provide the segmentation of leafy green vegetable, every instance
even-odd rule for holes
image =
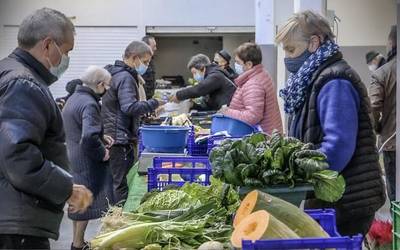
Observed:
[[[315,194],[317,198],[329,202],[335,202],[339,200],[343,195],[345,191],[345,181],[342,175],[338,175],[337,171],[327,170],[323,170],[313,174],[313,178],[311,182],[313,183],[314,189]]]
[[[210,186],[203,186],[197,183],[185,183],[180,190],[184,192],[190,196],[193,200],[197,200],[201,203],[211,201],[219,207],[223,207],[227,209],[228,213],[234,213],[240,204],[240,201],[238,193],[228,185],[224,183],[218,179],[211,176],[209,181],[211,182]]]
[[[148,212],[156,210],[169,210],[181,208],[188,208],[196,205],[196,200],[193,200],[192,197],[183,191],[179,190],[168,190],[163,192],[160,192],[152,196],[139,206],[137,209],[138,212]]]
[[[306,144],[295,138],[291,137],[283,137],[278,131],[274,131],[270,138],[260,133],[251,135],[236,141],[228,140],[224,140],[219,147],[214,148],[210,155],[210,160],[213,170],[214,176],[229,184],[236,186],[241,186],[260,187],[278,185],[287,185],[294,188],[298,184],[312,183],[316,188],[315,192],[317,193],[329,186],[334,186],[343,187],[344,183],[343,177],[333,178],[327,178],[325,170],[329,168],[326,155],[319,151],[314,149],[314,145],[310,143]],[[329,201],[337,198],[321,194],[317,194],[324,200]],[[339,191],[338,197],[342,195]]]
[[[260,144],[258,143],[262,143],[266,141],[266,135],[261,133],[255,133],[249,136],[244,139],[245,142],[254,145],[252,146],[256,146]]]

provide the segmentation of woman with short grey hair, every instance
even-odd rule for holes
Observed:
[[[328,21],[319,14],[309,11],[304,11],[293,15],[280,29],[276,37],[277,43],[282,44],[285,54],[284,61],[287,69],[290,73],[286,86],[279,93],[283,100],[285,113],[289,116],[288,129],[288,134],[299,139],[304,142],[315,144],[318,149],[327,156],[327,160],[330,169],[341,173],[345,179],[346,185],[343,197],[338,200],[331,197],[332,202],[324,202],[310,194],[305,204],[305,208],[335,208],[337,212],[337,224],[340,235],[354,235],[367,233],[374,217],[375,213],[385,202],[385,193],[379,159],[375,145],[376,139],[370,117],[370,103],[365,86],[357,73],[344,59],[339,47],[334,40],[334,36]]]
[[[103,126],[100,111],[100,106],[99,101],[109,87],[111,79],[111,75],[108,71],[101,67],[95,66],[90,66],[85,70],[80,79],[84,85],[77,86],[75,92],[67,101],[63,111],[63,116],[66,138],[68,154],[71,166],[74,183],[85,185],[93,194],[93,204],[85,213],[75,213],[69,212],[69,218],[73,220],[73,242],[70,248],[74,250],[84,248],[86,244],[84,238],[85,230],[89,220],[100,218],[103,213],[108,209],[108,200],[112,200],[112,190],[111,175],[105,162],[109,160],[109,149],[113,142],[111,138],[103,136]]]

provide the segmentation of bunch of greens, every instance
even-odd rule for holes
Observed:
[[[229,213],[233,214],[240,204],[239,195],[233,188],[231,185],[224,183],[220,180],[211,176],[209,186],[204,186],[197,183],[186,183],[181,187],[171,185],[166,187],[163,192],[156,190],[146,193],[141,201],[141,203],[136,212],[150,212],[156,210],[187,209],[191,207],[197,207],[201,205],[205,202],[212,201],[220,207],[224,207],[227,211]]]
[[[124,225],[119,227],[114,228],[94,238],[91,242],[92,249],[119,249],[123,248],[136,249],[146,248],[151,250],[150,246],[157,247],[153,244],[157,243],[160,249],[195,249],[204,243],[212,240],[227,243],[233,228],[230,225],[225,223],[226,211],[224,208],[220,208],[213,202],[209,202],[196,208],[192,208],[184,210],[174,210],[168,211],[169,215],[166,214],[167,210],[161,211],[155,211],[147,213],[124,213],[120,215],[122,220],[124,220]]]
[[[232,231],[231,220],[233,214],[240,204],[239,195],[230,185],[226,184],[215,178],[211,177],[211,186],[205,186],[195,183],[187,183],[181,187],[168,187],[166,191],[153,191],[146,194],[142,200],[142,203],[135,213],[122,213],[115,210],[109,213],[103,220],[102,234],[93,239],[91,243],[92,248],[97,249],[112,249],[119,248],[140,249],[147,246],[147,249],[155,248],[160,249],[195,249],[205,242],[212,241],[218,241],[224,243],[228,243]],[[158,243],[157,247],[154,243]]]
[[[314,149],[312,144],[305,144],[295,138],[289,137],[284,137],[277,132],[273,132],[271,138],[261,133],[251,135],[241,140],[234,140],[226,139],[217,147],[212,150],[209,157],[213,170],[214,177],[218,178],[227,183],[237,186],[260,187],[269,187],[277,185],[287,185],[294,188],[295,185],[309,183],[313,185],[316,197],[324,201],[333,202],[338,200],[342,197],[345,187],[345,183],[344,178],[335,171],[328,170],[329,165],[326,160],[326,155],[319,151]]]

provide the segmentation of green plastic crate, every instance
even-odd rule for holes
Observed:
[[[393,222],[393,250],[399,250],[400,248],[400,201],[395,201],[393,202],[392,203]]]
[[[263,188],[240,187],[239,192],[239,196],[242,198],[248,193],[256,189],[261,191],[272,195],[293,204],[294,205],[299,207],[302,201],[306,199],[307,192],[311,191],[313,190],[313,186],[308,184],[303,184],[305,185],[298,185],[294,188],[290,188],[287,186],[280,185],[271,187]]]

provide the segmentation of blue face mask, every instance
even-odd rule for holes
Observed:
[[[200,82],[204,80],[204,76],[201,74],[197,72],[196,72],[194,76],[194,79],[198,82]]]
[[[241,65],[236,62],[235,63],[235,72],[240,75],[241,74],[245,71],[244,70],[243,65]]]
[[[69,66],[69,57],[63,54],[60,49],[58,45],[55,43],[54,43],[57,49],[61,56],[61,58],[60,62],[58,66],[53,66],[48,58],[49,65],[50,63],[50,68],[49,70],[51,74],[55,76],[59,79]]]
[[[300,68],[304,63],[307,59],[312,53],[307,50],[309,49],[306,49],[302,54],[295,58],[284,58],[284,62],[287,70],[292,73],[294,74],[297,73]]]
[[[143,75],[145,74],[148,68],[148,66],[147,66],[143,63],[142,62],[139,57],[140,65],[137,67],[135,67],[135,71],[136,70],[138,74]]]

